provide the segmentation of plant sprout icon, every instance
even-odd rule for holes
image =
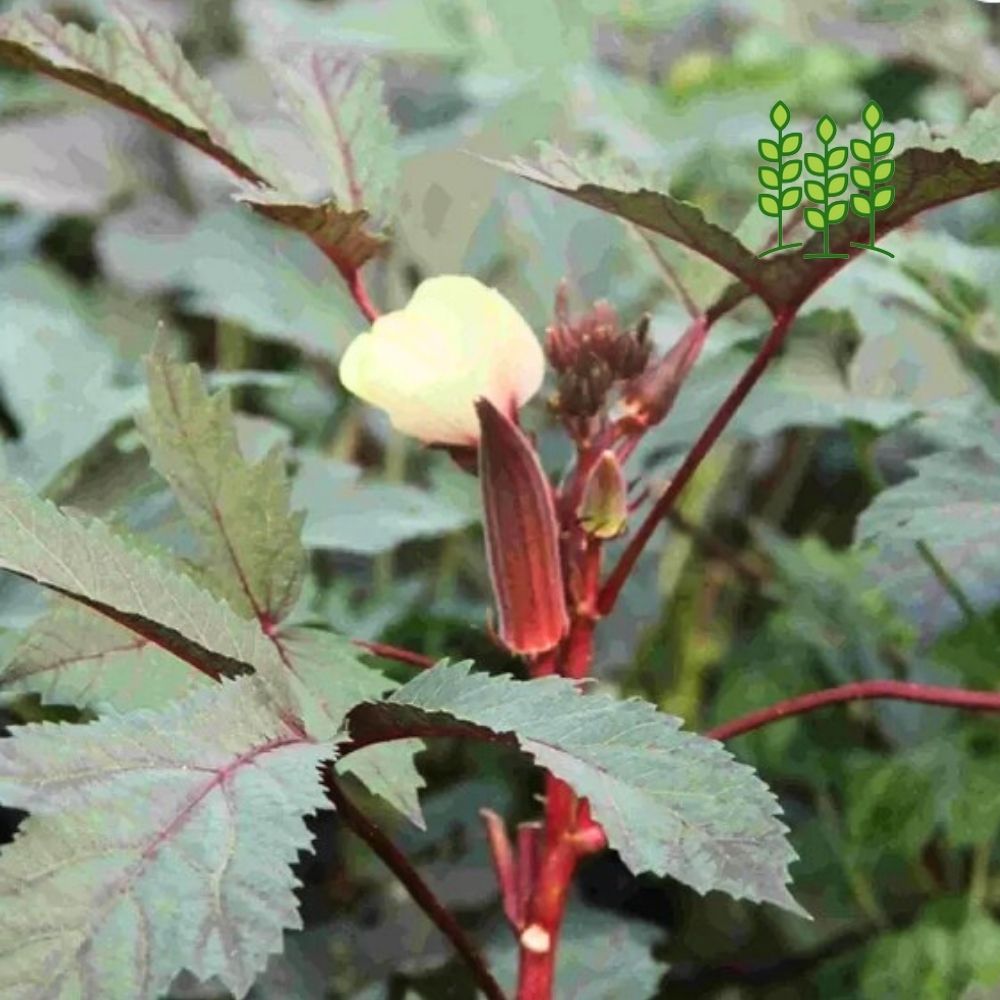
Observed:
[[[860,192],[852,195],[851,206],[855,214],[869,220],[869,235],[867,243],[852,242],[850,246],[877,251],[889,257],[895,257],[892,253],[875,245],[875,213],[889,209],[894,200],[894,186],[887,183],[893,176],[895,163],[884,158],[894,146],[894,136],[892,132],[875,133],[883,120],[883,111],[874,100],[865,107],[862,118],[869,131],[868,140],[856,139],[851,142],[851,154],[860,165],[851,168],[851,179]]]
[[[758,178],[765,192],[758,195],[758,207],[765,217],[777,219],[777,244],[757,255],[762,258],[778,251],[803,246],[803,242],[789,243],[784,242],[785,214],[795,209],[805,197],[804,222],[813,230],[822,234],[821,252],[803,254],[804,259],[847,259],[849,253],[831,253],[830,228],[844,221],[850,212],[868,221],[868,242],[850,242],[851,247],[879,252],[891,258],[895,255],[875,244],[876,215],[893,205],[895,188],[888,182],[893,178],[895,163],[887,158],[894,145],[894,135],[891,131],[877,132],[885,117],[877,101],[870,101],[864,108],[862,119],[868,131],[867,139],[852,139],[849,150],[857,164],[850,168],[850,179],[858,191],[847,198],[848,174],[844,169],[848,158],[848,146],[833,144],[839,129],[829,114],[820,117],[815,130],[822,151],[805,153],[802,160],[795,158],[802,145],[802,132],[784,132],[791,120],[787,104],[778,100],[770,110],[770,119],[778,138],[758,140],[758,152],[766,164],[758,168]],[[803,165],[808,176],[800,187],[797,183],[803,172]]]
[[[757,255],[761,258],[778,251],[798,247],[803,243],[784,243],[784,214],[798,207],[802,196],[802,187],[795,185],[801,173],[802,160],[794,158],[802,146],[802,132],[784,133],[790,119],[789,108],[780,99],[770,110],[770,120],[777,133],[777,140],[761,139],[758,143],[758,152],[768,165],[758,168],[758,177],[762,186],[769,192],[758,196],[758,205],[763,215],[777,219],[777,244]]]
[[[809,153],[804,158],[806,170],[817,179],[806,181],[804,187],[806,198],[815,206],[805,209],[804,218],[807,225],[814,230],[823,234],[822,252],[802,255],[807,259],[823,259],[848,258],[849,254],[835,254],[830,252],[830,227],[844,220],[848,213],[848,201],[836,199],[846,191],[848,180],[847,173],[836,172],[846,164],[848,152],[847,146],[830,147],[837,133],[837,127],[831,116],[825,115],[817,123],[816,134],[822,144],[823,154]]]

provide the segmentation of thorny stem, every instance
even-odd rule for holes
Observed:
[[[348,827],[368,845],[404,886],[414,900],[448,939],[465,961],[475,978],[480,990],[491,1000],[506,1000],[505,994],[493,976],[477,948],[454,917],[442,905],[405,856],[379,828],[350,801],[336,782],[331,767],[327,765],[324,780],[328,794],[340,817]]]
[[[613,608],[623,586],[658,524],[670,510],[679,495],[691,479],[708,453],[782,345],[795,315],[795,309],[786,309],[776,315],[770,332],[753,360],[713,417],[693,446],[667,488],[649,512],[606,580],[598,597],[598,610],[605,615]]]

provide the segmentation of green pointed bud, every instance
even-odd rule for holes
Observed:
[[[581,525],[588,534],[598,539],[611,539],[624,532],[627,522],[627,486],[617,457],[612,450],[605,450],[592,468],[585,484],[578,514]]]
[[[552,490],[533,445],[512,420],[483,397],[474,403],[481,428],[479,466],[488,566],[499,618],[498,637],[516,654],[536,654],[552,648],[565,636],[569,626],[560,555],[559,530]]]
[[[825,143],[830,143],[837,133],[837,127],[831,116],[825,115],[817,123],[816,133],[819,139]]]
[[[770,118],[771,122],[775,128],[781,130],[790,122],[790,113],[788,107],[783,102],[779,100],[773,106],[770,112]]]
[[[869,129],[875,130],[883,120],[883,113],[879,104],[874,101],[870,101],[866,106],[863,112],[863,120]]]

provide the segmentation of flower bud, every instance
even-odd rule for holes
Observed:
[[[624,532],[628,516],[627,488],[617,456],[610,450],[605,450],[590,471],[584,487],[578,515],[582,527],[591,536],[602,539],[614,538]]]
[[[664,418],[671,408],[681,387],[701,352],[708,330],[708,323],[702,315],[696,319],[663,358],[649,366],[645,371],[626,385],[623,395],[623,401],[628,420],[642,428],[656,424]]]
[[[489,571],[498,611],[498,636],[508,648],[519,654],[535,654],[553,648],[565,635],[569,625],[559,548],[559,529],[552,491],[533,445],[513,421],[487,399],[478,399],[475,404],[481,428],[480,451],[480,476]]]

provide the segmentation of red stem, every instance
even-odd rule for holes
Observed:
[[[659,523],[669,511],[737,410],[759,379],[781,346],[795,315],[794,309],[781,311],[776,315],[770,332],[753,360],[713,417],[691,449],[666,490],[653,506],[606,580],[598,598],[598,609],[603,616],[609,613],[635,564]]]
[[[423,668],[430,668],[437,662],[431,657],[387,644],[356,639],[352,639],[352,643],[376,655],[399,662]]]
[[[567,898],[578,859],[605,847],[603,833],[592,821],[586,804],[577,799],[571,788],[553,775],[546,774],[546,800],[544,825],[539,833],[540,859],[518,858],[518,865],[537,864],[518,934],[519,950],[518,1000],[552,1000],[554,988],[558,938],[564,915]],[[568,635],[556,650],[536,659],[532,666],[533,677],[556,672],[576,680],[586,676],[591,664],[601,552],[600,542],[585,535],[576,522],[576,507],[581,485],[599,451],[593,449],[579,453],[575,474],[565,489],[559,505],[563,530],[567,537],[563,558],[575,567],[578,590],[570,601],[571,623]],[[526,849],[536,850],[535,842]]]
[[[833,688],[809,693],[784,700],[717,726],[707,731],[704,735],[717,740],[724,741],[792,716],[808,713],[833,704],[861,700],[886,699],[910,701],[979,711],[1000,712],[1000,693],[968,690],[890,680],[851,683]]]
[[[361,269],[355,266],[351,266],[334,261],[347,284],[352,297],[361,312],[370,323],[374,323],[380,314],[370,298],[365,284]]]
[[[470,968],[480,990],[492,1000],[506,1000],[506,995],[497,982],[480,952],[452,914],[442,906],[433,892],[405,856],[381,830],[348,799],[333,776],[331,767],[327,765],[324,772],[324,782],[329,797],[342,821],[365,842],[402,883],[414,900],[448,939]]]

